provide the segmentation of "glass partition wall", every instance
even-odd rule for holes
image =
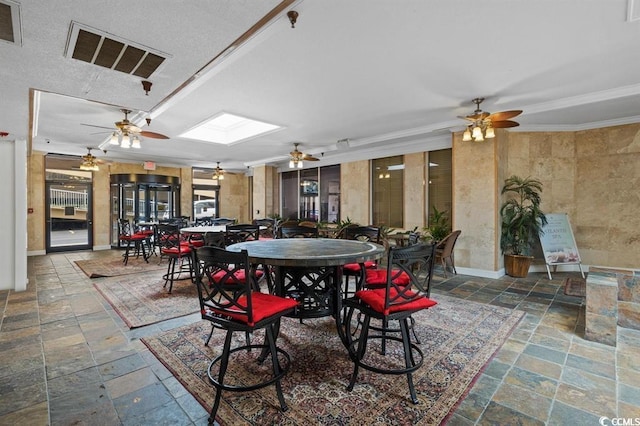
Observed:
[[[338,222],[340,218],[340,165],[333,165],[324,167],[290,171],[281,173],[281,215],[283,219],[301,219],[319,222]]]

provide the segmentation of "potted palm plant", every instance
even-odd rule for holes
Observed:
[[[542,184],[539,180],[528,177],[522,178],[514,175],[506,179],[501,193],[508,196],[500,208],[501,222],[501,249],[504,255],[505,270],[508,275],[515,277],[526,277],[533,258],[531,252],[536,241],[543,232],[543,226],[547,224],[546,216],[540,208],[541,200]]]

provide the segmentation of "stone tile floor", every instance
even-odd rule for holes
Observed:
[[[130,331],[73,261],[98,256],[105,256],[104,252],[68,252],[28,258],[29,286],[26,292],[1,291],[0,299],[0,425],[65,425],[80,424],[103,425],[205,425],[208,414],[141,342],[138,338],[199,320],[199,313]],[[495,280],[459,275],[444,279],[437,269],[432,296],[444,293],[465,299],[522,310],[527,313],[508,340],[480,376],[448,421],[450,425],[517,424],[521,425],[612,424],[610,419],[599,423],[600,417],[631,419],[640,419],[640,332],[619,328],[617,348],[583,340],[584,312],[583,299],[564,295],[560,284],[567,274],[557,273],[551,281],[543,273],[530,273],[526,279],[503,278]]]

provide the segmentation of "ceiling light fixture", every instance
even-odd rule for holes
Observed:
[[[220,168],[219,164],[221,163],[217,161],[217,165],[213,172],[212,179],[220,181],[220,180],[224,180],[224,170]]]
[[[109,145],[118,145],[122,148],[130,148],[141,149],[141,141],[139,135],[142,130],[128,120],[128,115],[132,111],[125,109],[120,110],[125,114],[125,118],[121,121],[114,123],[118,129],[113,132],[109,141]]]
[[[290,152],[289,168],[294,168],[303,169],[303,160],[312,161],[319,161],[319,159],[310,155],[302,153],[298,148],[299,143],[294,143],[294,150]]]
[[[495,138],[495,128],[502,128],[515,127],[519,125],[518,123],[509,119],[521,114],[521,110],[504,111],[492,114],[481,110],[480,105],[484,100],[484,98],[475,98],[472,102],[476,104],[476,109],[473,114],[465,117],[459,117],[471,122],[464,131],[462,141],[472,141],[480,142],[488,139]]]
[[[91,148],[86,148],[88,149],[88,153],[84,156],[82,157],[83,161],[80,166],[80,170],[87,171],[99,171],[99,167],[98,166],[96,157],[91,154]]]

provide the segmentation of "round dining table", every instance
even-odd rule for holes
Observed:
[[[289,316],[301,319],[322,317],[331,315],[335,317],[341,339],[345,340],[341,332],[340,317],[343,296],[347,293],[347,288],[343,289],[342,266],[348,263],[360,263],[381,258],[385,252],[384,246],[375,243],[353,240],[321,238],[290,238],[241,242],[227,246],[227,250],[237,252],[243,250],[247,251],[250,263],[262,266],[264,270],[269,271],[266,275],[270,293],[299,300],[299,307]]]

